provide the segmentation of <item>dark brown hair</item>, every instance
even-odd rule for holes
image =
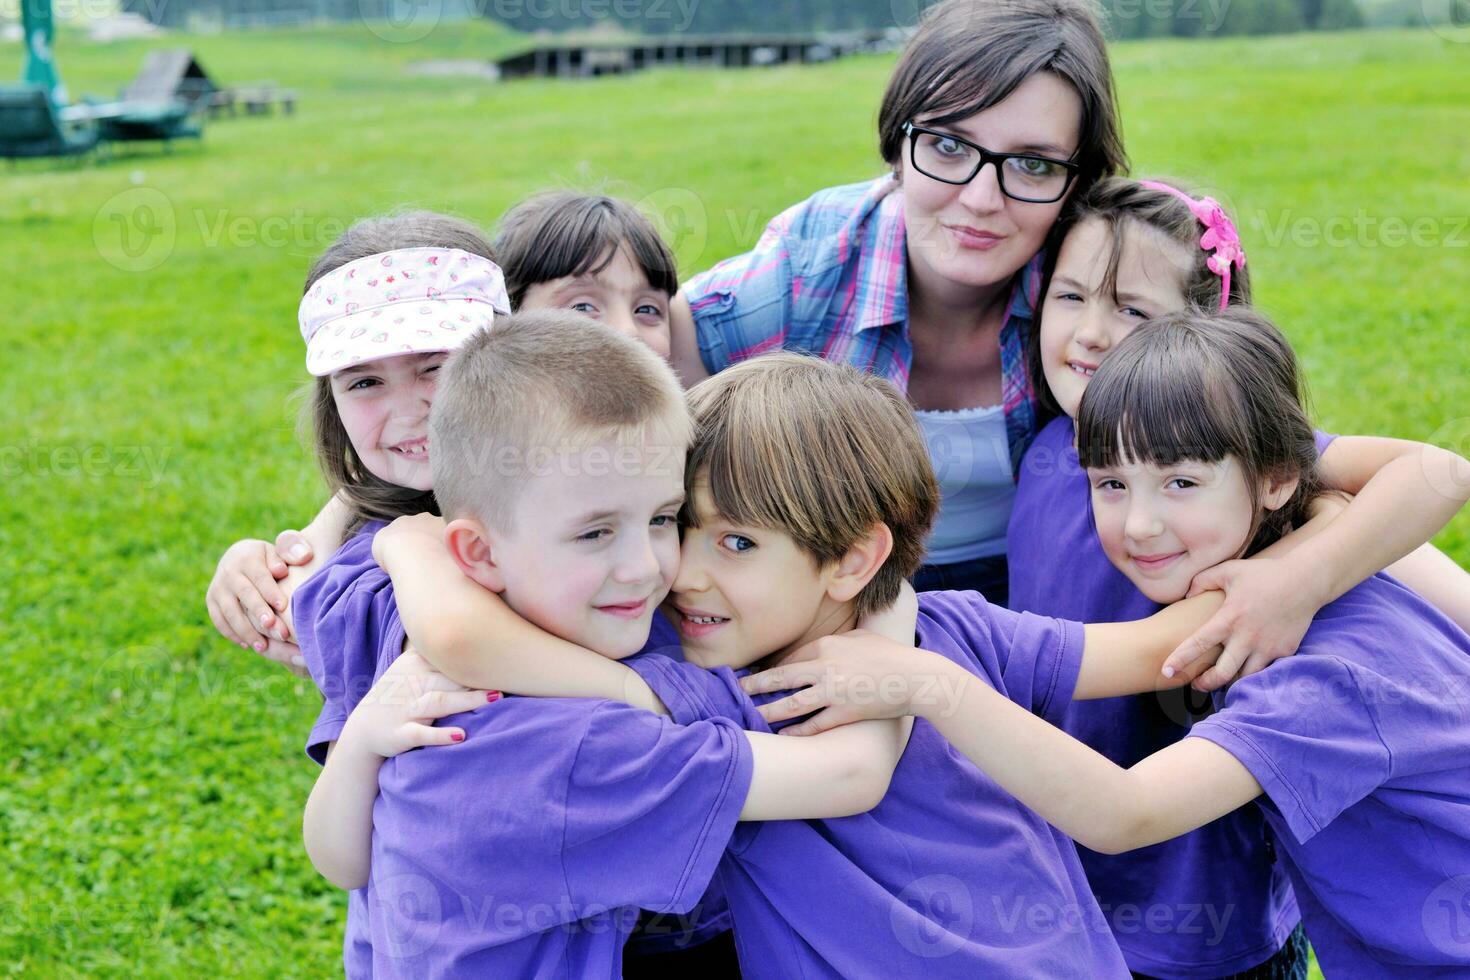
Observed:
[[[898,172],[905,143],[904,124],[922,116],[928,125],[945,126],[1000,103],[1035,73],[1050,72],[1069,83],[1078,93],[1082,109],[1078,148],[1072,159],[1081,167],[1073,194],[1081,193],[1100,177],[1128,169],[1107,46],[1090,0],[947,0],[928,11],[902,55],[886,89],[877,121],[881,159]]]
[[[502,219],[495,242],[498,261],[504,271],[511,305],[518,310],[530,286],[566,277],[598,273],[613,261],[619,248],[625,248],[653,287],[673,297],[679,287],[675,258],[651,221],[631,203],[606,196],[557,191],[534,196],[513,207]]]
[[[837,561],[877,523],[886,524],[893,536],[893,552],[854,602],[859,615],[887,608],[897,599],[902,582],[917,570],[940,498],[928,450],[910,406],[890,382],[847,365],[793,353],[773,353],[744,361],[696,385],[687,395],[697,430],[684,473],[691,501],[695,480],[705,477],[717,512],[736,524],[773,529],[789,536],[821,568]],[[698,527],[694,508],[687,502],[681,519]]]
[[[349,536],[369,520],[390,521],[400,516],[425,512],[440,513],[433,492],[404,487],[384,481],[368,471],[352,445],[338,412],[329,375],[314,379],[302,417],[309,422],[318,462],[330,492],[345,501],[351,514],[345,531]],[[321,277],[355,260],[398,249],[427,247],[459,249],[495,261],[494,251],[486,235],[470,222],[426,210],[363,219],[353,224],[314,262],[308,274],[303,292],[308,291]]]
[[[1084,392],[1077,422],[1078,457],[1083,467],[1110,467],[1131,461],[1166,466],[1185,460],[1213,463],[1232,456],[1242,466],[1256,518],[1244,556],[1267,546],[1307,519],[1308,504],[1325,490],[1318,469],[1318,453],[1294,354],[1287,340],[1266,317],[1247,307],[1232,307],[1217,313],[1188,310],[1149,321],[1127,337],[1102,363]],[[1278,510],[1262,513],[1259,491],[1263,478],[1300,480],[1291,499]]]
[[[1042,291],[1043,306],[1062,246],[1069,232],[1090,219],[1104,222],[1108,228],[1110,247],[1103,283],[1116,299],[1116,278],[1129,223],[1150,229],[1181,246],[1193,262],[1180,288],[1189,305],[1201,310],[1219,309],[1222,279],[1206,265],[1211,254],[1198,246],[1204,228],[1185,202],[1167,192],[1145,187],[1136,179],[1108,176],[1073,198],[1050,233]],[[1027,363],[1032,385],[1046,419],[1061,413],[1043,373],[1039,318],[1028,339]],[[1252,299],[1249,268],[1232,269],[1228,306],[1249,305]],[[1171,179],[1161,181],[1193,197],[1197,196],[1184,183]]]

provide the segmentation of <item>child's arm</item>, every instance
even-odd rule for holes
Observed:
[[[629,668],[541,630],[518,616],[501,598],[463,575],[443,545],[443,520],[426,514],[397,519],[374,538],[374,557],[394,582],[395,599],[405,630],[422,656],[448,677],[467,686],[511,692],[525,696],[596,697],[619,700],[666,716],[667,709],[642,679]]]
[[[1326,449],[1321,462],[1325,482],[1333,488],[1357,495],[1331,527],[1281,562],[1263,562],[1256,559],[1223,563],[1196,576],[1191,592],[1220,588],[1228,594],[1224,607],[1187,642],[1207,649],[1224,644],[1217,670],[1201,677],[1197,687],[1210,691],[1238,674],[1248,674],[1294,651],[1318,610],[1367,578],[1412,553],[1448,523],[1470,497],[1470,462],[1438,447],[1408,441],[1368,437],[1339,437]],[[1470,618],[1470,578],[1460,578],[1468,586],[1463,593],[1442,583],[1430,591],[1442,597],[1449,591],[1450,616]]]
[[[770,724],[810,714],[811,718],[783,730],[784,735],[813,735],[876,717],[893,717],[873,705],[909,703],[910,694],[904,684],[889,690],[899,679],[916,677],[879,660],[872,670],[862,667],[864,655],[913,647],[860,629],[850,633],[824,637],[800,649],[783,664],[741,679],[742,688],[750,695],[790,690],[795,693],[758,708]],[[1143,693],[1183,686],[1214,662],[1208,652],[1166,675],[1162,670],[1166,659],[1182,639],[1206,621],[1220,607],[1224,597],[1216,591],[1172,604],[1144,621],[1085,625],[1085,643],[1072,700],[1082,700]],[[953,693],[935,687],[941,676],[926,672],[926,697],[946,698]],[[935,655],[918,651],[925,658]]]
[[[606,698],[666,714],[670,713],[649,685],[632,669],[555,637],[522,620],[502,600],[463,575],[442,546],[442,522],[422,515],[397,520],[374,539],[374,555],[393,579],[399,614],[417,650],[452,678],[488,688],[532,696]],[[756,766],[741,820],[834,818],[868,810],[882,798],[912,726],[906,718],[899,726],[887,722],[861,726],[820,743],[793,750],[788,741],[772,734],[747,732]],[[911,645],[918,605],[912,589],[905,588],[893,609],[865,623]]]
[[[294,633],[293,613],[289,600],[295,589],[310,578],[342,544],[352,511],[339,495],[333,495],[308,525],[299,532],[283,531],[277,537],[277,551],[292,556],[286,575],[278,585],[287,602],[281,616]]]
[[[215,627],[226,639],[289,667],[303,668],[294,636],[289,600],[293,592],[341,543],[347,515],[346,507],[334,496],[303,532],[282,531],[274,543],[249,538],[235,543],[222,556],[206,593],[206,605]]]
[[[912,728],[912,718],[868,721],[824,733],[809,739],[794,739],[764,732],[745,732],[752,750],[753,768],[751,783],[739,820],[829,819],[863,813],[875,807],[886,794],[893,772],[905,748]]]
[[[1184,686],[1213,666],[1221,651],[1218,647],[1195,656],[1188,662],[1175,667],[1166,662],[1186,637],[1198,629],[1223,605],[1225,598],[1221,592],[1208,592],[1173,604],[1147,619],[1133,622],[1085,625],[1086,642],[1073,700],[1085,700],[1152,692]]]
[[[908,713],[924,718],[999,785],[1084,846],[1105,853],[1116,853],[1175,837],[1237,808],[1262,793],[1259,784],[1231,754],[1203,739],[1185,739],[1126,770],[994,690],[989,684],[939,654],[909,648],[872,634],[850,636],[840,656],[787,664],[745,679],[748,692],[809,684],[807,691],[823,692],[801,707],[808,711],[813,703],[831,705],[821,715],[848,720],[886,718]],[[884,690],[883,698],[851,698],[847,691]],[[763,707],[785,718],[784,700]],[[1088,627],[1087,654],[1093,653],[1095,631]],[[809,723],[785,730],[799,735]]]
[[[303,833],[306,849],[315,869],[335,885],[348,890],[366,885],[370,866],[373,806],[378,790],[378,773],[383,761],[411,748],[448,745],[464,740],[464,730],[456,727],[433,728],[433,720],[469,710],[498,699],[499,694],[466,689],[446,679],[411,650],[404,650],[348,717],[338,741],[329,745],[325,766],[313,787],[304,812]]]
[[[686,389],[709,377],[709,373],[702,360],[698,346],[697,330],[687,298],[682,291],[674,296],[670,304],[670,362],[681,382]]]
[[[946,660],[943,665],[965,676],[954,678],[960,694],[952,712],[926,710],[922,714],[962,753],[1011,794],[1083,846],[1105,854],[1114,854],[1168,840],[1195,829],[1257,798],[1263,789],[1246,767],[1224,749],[1201,738],[1187,738],[1125,769],[1076,739],[1004,697],[979,679]]]

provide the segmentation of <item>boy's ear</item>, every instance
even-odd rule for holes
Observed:
[[[838,602],[851,602],[881,569],[893,550],[893,538],[891,530],[886,524],[879,523],[872,526],[867,534],[852,545],[838,561],[830,577],[827,591],[830,598]]]
[[[503,592],[506,586],[503,576],[495,561],[489,533],[480,521],[468,518],[459,518],[448,523],[445,528],[444,537],[445,546],[452,558],[466,576],[491,591],[498,593]]]
[[[1272,476],[1264,479],[1261,497],[1262,506],[1268,511],[1275,511],[1286,505],[1291,499],[1295,492],[1299,483],[1299,474],[1293,474],[1289,476]]]

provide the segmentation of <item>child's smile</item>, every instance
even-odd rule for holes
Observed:
[[[1112,348],[1142,323],[1155,316],[1181,309],[1187,304],[1182,287],[1186,259],[1176,245],[1153,231],[1128,221],[1112,290],[1105,281],[1109,256],[1113,247],[1111,228],[1101,219],[1088,219],[1075,226],[1063,241],[1042,308],[1040,334],[1043,373],[1054,398],[1066,414],[1075,417],[1088,383]]]
[[[827,577],[787,534],[771,529],[738,527],[718,513],[705,480],[695,481],[691,507],[698,526],[684,527],[679,569],[664,611],[682,637],[686,658],[704,667],[745,667],[771,654],[788,650],[845,626],[833,617],[843,611],[827,597]]]
[[[1169,603],[1185,597],[1196,574],[1240,555],[1248,543],[1254,524],[1251,498],[1240,465],[1232,456],[1215,463],[1187,460],[1165,466],[1133,462],[1087,471],[1092,488],[1092,506],[1099,539],[1109,560],[1154,602]]]
[[[363,465],[377,478],[393,484],[426,491],[432,487],[427,427],[438,372],[448,354],[442,352],[385,357],[344,369],[331,376],[332,389],[341,422]]]

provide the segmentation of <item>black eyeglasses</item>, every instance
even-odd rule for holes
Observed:
[[[994,164],[1001,192],[1014,200],[1032,203],[1050,203],[1061,199],[1081,169],[1077,163],[1029,154],[996,153],[955,135],[917,126],[910,122],[902,128],[910,141],[911,161],[915,169],[926,176],[945,183],[960,185],[969,183],[986,164]]]

